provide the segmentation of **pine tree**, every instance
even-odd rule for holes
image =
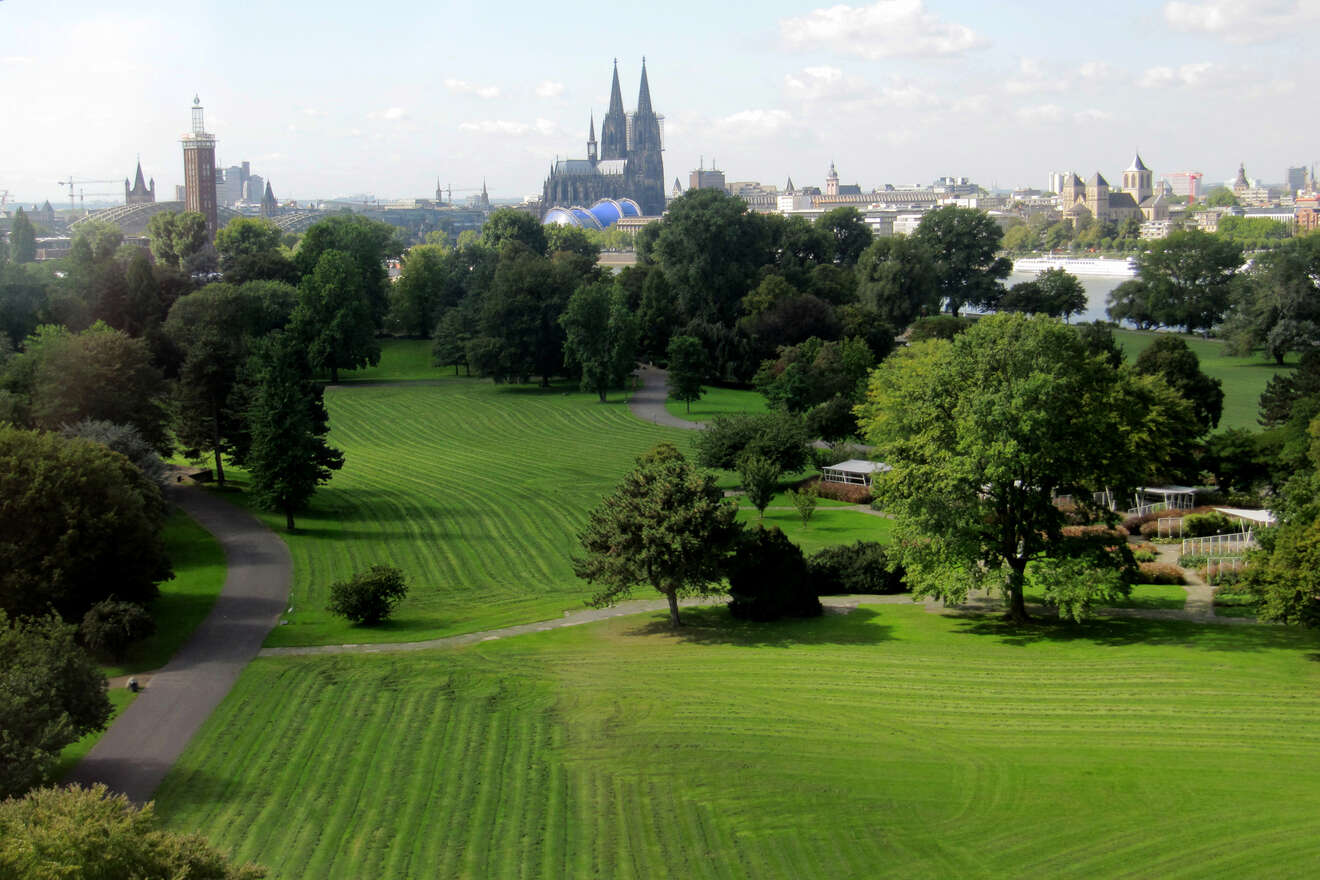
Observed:
[[[285,513],[287,530],[295,529],[294,512],[302,508],[316,491],[317,486],[328,481],[332,472],[343,467],[344,454],[325,443],[329,418],[322,399],[323,388],[312,380],[306,360],[292,339],[278,332],[259,343],[249,366],[249,378],[253,384],[252,401],[248,412],[251,446],[247,461],[251,473],[253,494],[259,505]]]

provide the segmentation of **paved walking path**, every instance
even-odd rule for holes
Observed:
[[[1205,582],[1194,568],[1185,568],[1184,572],[1185,580],[1184,588],[1186,595],[1184,611],[1193,617],[1216,619],[1213,607],[1213,588]],[[1157,549],[1157,562],[1177,566],[1181,553],[1181,544],[1158,544]]]
[[[629,403],[630,410],[637,418],[657,424],[680,429],[699,430],[705,428],[704,424],[675,417],[669,413],[665,407],[667,397],[666,380],[666,371],[650,365],[640,367],[638,373],[640,386],[634,391]]]
[[[226,695],[244,666],[257,654],[268,632],[275,626],[287,602],[292,566],[286,544],[252,515],[209,492],[193,487],[171,487],[167,495],[220,541],[226,555],[227,573],[223,589],[208,617],[164,668],[138,678],[146,683],[145,689],[120,715],[66,780],[86,785],[100,782],[140,803],[147,801],[197,730]]]

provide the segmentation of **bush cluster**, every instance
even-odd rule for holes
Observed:
[[[885,546],[876,542],[859,541],[851,545],[841,545],[824,548],[807,559],[807,568],[812,590],[815,595],[864,594],[893,594],[907,591],[904,568],[898,561],[890,557]]]
[[[131,644],[146,638],[156,631],[155,621],[141,605],[108,598],[97,603],[85,613],[79,627],[79,637],[85,647],[95,654],[115,659],[121,658]]]
[[[769,413],[765,414],[742,414],[714,419],[698,436],[695,443],[698,463],[703,467],[736,470],[739,462],[745,455],[759,456],[775,463],[785,473],[793,473],[801,470],[810,459],[807,433],[801,418],[787,413]]]
[[[1179,567],[1165,563],[1153,562],[1144,562],[1139,565],[1140,583],[1162,585],[1181,585],[1185,583],[1184,573]]]
[[[816,488],[819,497],[855,504],[870,504],[873,498],[871,487],[864,485],[829,482],[817,479]]]
[[[1192,514],[1183,517],[1183,537],[1201,537],[1240,531],[1238,523],[1218,511],[1199,514]]]
[[[786,617],[809,617],[822,615],[822,607],[810,584],[807,564],[800,549],[776,527],[758,527],[745,531],[740,538],[727,572],[731,600],[728,607],[734,617],[747,620],[768,621]]]
[[[331,584],[329,609],[331,613],[343,617],[356,624],[365,625],[374,625],[384,621],[408,592],[408,587],[402,571],[391,566],[375,565],[366,571],[357,573],[349,580]]]

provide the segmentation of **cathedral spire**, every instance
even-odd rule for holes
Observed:
[[[637,115],[648,114],[653,114],[651,98],[646,67],[645,58],[643,58],[639,94],[636,113]]]
[[[616,57],[614,64],[609,109],[603,119],[600,133],[599,158],[605,160],[626,158],[628,147],[628,125],[622,98],[618,72],[618,63]]]
[[[622,99],[617,66],[617,57],[614,61],[614,66],[609,109],[608,113],[611,114],[617,113],[621,115],[625,112]]]
[[[597,143],[594,125],[594,111],[590,116],[590,122],[589,135],[587,145],[588,160],[592,162],[596,162],[598,158],[598,154]]]

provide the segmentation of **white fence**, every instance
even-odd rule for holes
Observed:
[[[1257,546],[1253,532],[1249,529],[1244,532],[1183,539],[1181,551],[1182,555],[1237,556]]]
[[[1169,505],[1163,502],[1148,504],[1143,504],[1131,509],[1129,509],[1125,512],[1127,516],[1143,516],[1152,513],[1169,509]]]
[[[1157,520],[1157,536],[1164,538],[1182,537],[1183,533],[1183,517],[1162,517]]]
[[[1214,585],[1220,574],[1224,572],[1241,572],[1246,566],[1246,561],[1239,556],[1212,558],[1206,561],[1206,580],[1208,584]]]

